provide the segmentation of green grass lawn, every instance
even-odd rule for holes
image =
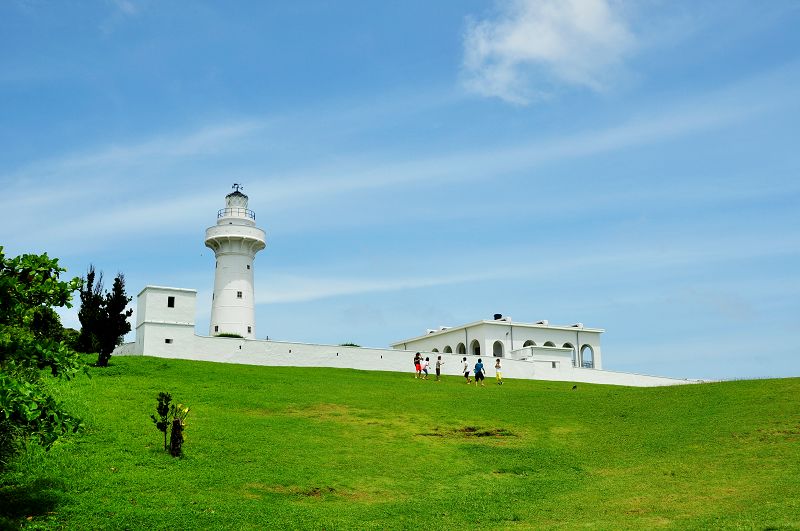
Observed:
[[[255,367],[159,359],[116,357],[108,369],[91,369],[92,379],[83,377],[59,388],[72,409],[85,419],[86,430],[63,440],[48,453],[31,451],[18,463],[27,470],[7,474],[0,492],[0,524],[39,528],[179,529],[510,528],[800,528],[800,379],[746,381],[641,389],[571,383],[509,380],[501,388],[488,379],[486,388],[465,385],[462,378],[447,377],[441,382],[415,380],[411,374],[331,369]],[[163,439],[150,420],[159,390],[190,406],[183,459],[174,459],[163,451]]]

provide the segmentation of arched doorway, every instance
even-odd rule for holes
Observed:
[[[504,351],[503,343],[500,341],[495,341],[493,345],[493,356],[496,357],[503,357],[503,349]]]
[[[580,354],[581,366],[585,368],[594,368],[594,354],[593,349],[590,345],[586,344],[581,347]]]
[[[463,343],[459,343],[456,350],[457,352],[457,354],[466,354],[466,348],[464,344]]]
[[[479,356],[481,355],[480,348],[480,344],[477,340],[473,340],[470,345],[470,354],[475,356]]]
[[[446,347],[445,345],[443,352],[446,353],[452,353],[452,349],[448,344]]]

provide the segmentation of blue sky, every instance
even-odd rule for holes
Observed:
[[[167,2],[145,1],[57,2],[10,0],[0,4],[0,206],[5,217],[0,238],[8,254],[46,251],[78,276],[92,263],[109,276],[124,271],[132,295],[148,284],[198,288],[198,331],[207,331],[215,259],[202,241],[233,182],[242,183],[269,243],[256,259],[257,335],[286,340],[383,346],[441,325],[457,325],[502,313],[524,323],[540,319],[602,328],[605,368],[679,377],[728,378],[800,375],[800,231],[800,97],[800,5],[796,2],[529,1],[283,2]],[[64,324],[77,326],[74,309],[63,314]]]

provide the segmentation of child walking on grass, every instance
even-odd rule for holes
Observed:
[[[500,358],[498,358],[497,357],[495,366],[496,374],[496,380],[498,385],[502,385],[503,384],[502,377],[502,371]]]
[[[467,384],[471,384],[470,373],[469,365],[465,356],[463,359],[463,373]]]
[[[421,377],[426,380],[428,379],[428,368],[430,364],[429,357],[426,357],[421,363],[421,368],[424,373],[424,377]]]
[[[435,367],[436,375],[436,382],[440,381],[441,367],[443,366],[444,362],[442,359],[441,355],[438,355]]]

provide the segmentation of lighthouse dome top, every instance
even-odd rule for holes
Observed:
[[[246,220],[249,224],[255,221],[255,213],[248,209],[248,196],[241,191],[242,187],[240,184],[233,184],[234,191],[225,196],[226,202],[226,206],[218,211],[218,224],[226,223],[230,221],[223,221],[223,219],[234,218],[241,220]]]

